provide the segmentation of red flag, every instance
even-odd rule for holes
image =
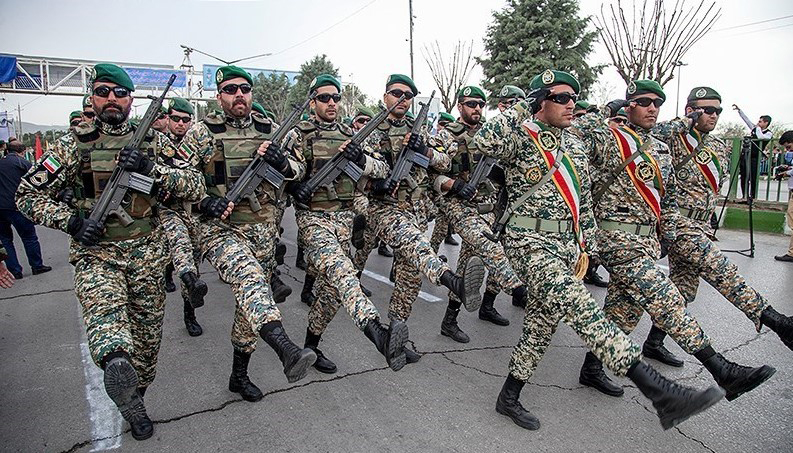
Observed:
[[[42,155],[43,153],[41,142],[41,136],[38,134],[36,134],[35,139],[35,157],[36,161],[38,161]]]

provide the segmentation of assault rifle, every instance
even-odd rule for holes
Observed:
[[[429,159],[427,156],[417,153],[406,145],[402,149],[397,159],[394,164],[388,180],[396,182],[397,188],[401,181],[406,179],[411,189],[416,188],[416,183],[410,176],[410,172],[414,165],[418,165],[426,169],[429,165]],[[430,105],[435,93],[434,89],[427,103],[421,103],[421,108],[415,119],[411,132],[411,136],[415,136],[419,134],[426,121]]]
[[[363,171],[360,167],[345,157],[344,153],[340,152],[332,157],[330,161],[326,162],[304,185],[313,193],[321,187],[326,187],[330,194],[334,192],[333,183],[343,172],[356,183],[361,179]],[[364,141],[388,116],[404,99],[404,94],[392,107],[383,110],[355,134],[348,145],[361,145]]]
[[[484,156],[480,158],[466,185],[471,185],[476,190],[489,176],[492,170],[498,162],[497,158],[489,156]]]
[[[122,206],[125,198],[129,191],[133,190],[150,195],[153,190],[155,180],[148,176],[126,170],[116,166],[113,171],[107,183],[90,213],[89,218],[103,225],[109,214],[114,214],[123,226],[128,226],[134,221]],[[177,75],[172,74],[162,94],[158,97],[151,97],[152,101],[125,148],[138,149],[142,143],[152,123],[159,115],[162,103],[175,80]]]
[[[255,191],[265,180],[277,190],[282,188],[285,176],[267,163],[263,156],[257,153],[227,193],[225,198],[236,205],[243,199],[248,199],[252,212],[258,212],[262,208],[256,196]],[[273,136],[271,142],[280,146],[287,133],[295,126],[303,112],[308,106],[310,102],[316,95],[316,91],[312,91],[301,105],[296,105]]]

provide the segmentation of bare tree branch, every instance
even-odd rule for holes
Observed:
[[[437,40],[429,46],[425,45],[422,50],[422,55],[430,70],[434,82],[440,93],[440,99],[446,111],[450,113],[456,102],[456,95],[460,88],[465,85],[476,63],[473,57],[473,41],[466,43],[458,41],[453,48],[451,57],[447,62],[444,58],[439,44]]]

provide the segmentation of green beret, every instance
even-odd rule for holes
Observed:
[[[194,110],[192,105],[185,98],[173,98],[170,102],[169,107],[169,111],[177,111],[185,113],[192,115],[194,114]]]
[[[300,120],[305,121],[310,119],[310,115],[307,113],[303,113]]]
[[[535,90],[543,87],[547,88],[561,84],[565,84],[573,88],[575,93],[579,93],[581,88],[577,79],[569,73],[561,71],[546,69],[545,71],[537,75],[531,80],[529,88]]]
[[[698,100],[718,100],[720,103],[722,100],[720,94],[715,90],[709,87],[694,87],[690,92],[686,101],[690,103],[690,102]]]
[[[581,100],[577,101],[574,105],[574,110],[584,110],[588,109],[591,105],[587,101]]]
[[[525,99],[526,95],[524,91],[520,88],[516,86],[512,85],[504,85],[499,93],[499,98],[501,99],[520,98]]]
[[[406,116],[410,119],[415,119],[415,115],[410,111],[409,110],[406,112]]]
[[[237,66],[231,65],[227,65],[229,66],[224,66],[217,69],[215,77],[216,84],[219,86],[222,82],[235,78],[239,77],[243,78],[253,87],[253,80],[251,76],[248,72],[241,68]]]
[[[400,83],[408,86],[411,90],[415,97],[419,92],[415,84],[411,78],[406,75],[400,74],[393,74],[388,77],[386,84],[386,91],[393,84]]]
[[[93,107],[90,99],[90,95],[84,95],[82,102],[82,106],[83,108],[88,107]]]
[[[458,91],[457,96],[458,102],[464,97],[479,98],[486,102],[486,97],[484,92],[478,87],[474,86],[465,86]]]
[[[264,111],[264,115],[268,118],[274,122],[276,121],[276,117],[274,113],[270,111],[265,109]]]
[[[93,67],[90,79],[91,83],[99,81],[111,82],[123,87],[131,91],[135,90],[134,84],[125,70],[115,64],[107,63],[99,63]]]
[[[366,116],[370,118],[372,118],[376,115],[369,108],[362,106],[357,109],[355,114],[353,118],[356,118],[360,116]]]
[[[169,109],[164,106],[165,105],[161,105],[160,108],[160,113],[164,115],[167,115],[169,111],[167,110]]]
[[[82,110],[74,110],[76,111],[72,111],[69,116],[69,121],[70,121],[76,118],[82,118]]]
[[[662,100],[666,101],[666,96],[662,88],[659,83],[653,80],[637,80],[629,83],[626,92],[626,99],[629,100],[643,94],[653,93],[659,96]]]
[[[626,118],[627,118],[627,114],[624,108],[620,108],[615,116],[622,116]]]
[[[455,121],[455,117],[452,115],[448,113],[444,112],[440,112],[438,122],[442,121],[453,122]]]
[[[266,115],[265,111],[267,110],[259,103],[254,101],[252,104],[252,110],[256,111],[263,115]]]
[[[310,84],[309,93],[321,87],[326,86],[335,86],[338,92],[341,92],[341,84],[337,78],[329,74],[321,74],[313,79]]]

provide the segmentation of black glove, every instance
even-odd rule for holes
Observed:
[[[427,148],[426,144],[420,134],[412,134],[407,144],[408,148],[421,155],[426,155]]]
[[[199,207],[200,212],[214,218],[220,218],[228,207],[229,201],[223,197],[214,197],[210,196],[201,200]]]
[[[389,195],[393,193],[397,186],[397,182],[390,179],[383,179],[377,180],[372,184],[372,193],[378,195]]]
[[[536,114],[540,110],[542,101],[545,100],[550,93],[550,90],[546,88],[540,88],[530,92],[527,97],[526,100],[531,108],[532,114]]]
[[[448,193],[450,195],[454,195],[465,200],[470,200],[475,196],[476,192],[476,188],[461,179],[456,179],[453,184]]]
[[[302,183],[297,184],[292,192],[292,195],[297,202],[304,205],[308,204],[311,199],[312,194],[307,185]]]
[[[56,200],[63,202],[72,208],[76,207],[74,203],[75,200],[74,191],[72,188],[67,188],[60,191],[57,196]]]
[[[143,153],[139,150],[125,147],[120,152],[118,156],[118,166],[123,169],[145,175],[149,175],[154,168],[154,163]]]
[[[287,169],[288,165],[288,161],[286,157],[283,153],[279,145],[274,143],[270,143],[263,157],[266,162],[277,170],[283,172]]]
[[[345,158],[350,161],[362,168],[364,167],[366,162],[366,158],[363,150],[360,145],[359,145],[350,141],[345,148],[344,155]]]
[[[701,116],[704,112],[701,110],[693,110],[693,111],[685,115],[692,120],[692,124],[697,122],[697,121]]]
[[[88,218],[82,219],[76,215],[72,215],[69,219],[67,228],[67,232],[76,240],[85,246],[92,246],[97,245],[104,231],[104,226],[100,223]]]
[[[609,111],[609,118],[616,116],[621,108],[623,108],[629,104],[629,102],[623,99],[615,99],[606,104]]]

